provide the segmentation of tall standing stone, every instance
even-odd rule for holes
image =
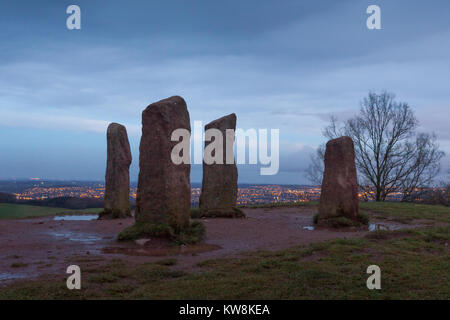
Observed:
[[[172,132],[177,129],[186,129],[190,132],[190,119],[185,100],[177,95],[149,105],[142,113],[142,135],[140,145],[140,165],[135,214],[136,222],[169,225],[176,230],[180,230],[189,226],[191,197],[190,176],[190,164],[173,164],[171,157],[172,148],[180,142],[171,140]]]
[[[106,217],[117,218],[131,216],[130,203],[129,199],[130,187],[129,169],[132,159],[126,128],[122,125],[116,123],[112,123],[108,126],[107,133],[107,165],[105,177],[105,186],[104,211],[100,214],[100,218],[108,218]]]
[[[236,125],[236,115],[233,113],[213,121],[205,126],[205,132],[210,129],[217,129],[222,133],[223,141],[223,145],[222,164],[215,163],[211,164],[203,163],[202,191],[199,201],[199,207],[203,215],[208,216],[234,216],[240,212],[235,209],[237,197],[238,188],[237,184],[238,180],[238,174],[237,167],[234,160],[234,154],[233,150]],[[205,152],[207,146],[214,141],[205,141]],[[232,129],[232,136],[227,134],[227,129]],[[227,163],[227,157],[229,162],[232,158],[232,163]],[[232,153],[227,156],[227,151]]]
[[[345,136],[328,141],[326,145],[325,157],[324,162],[325,166],[318,212],[318,224],[327,225],[330,219],[344,217],[357,222],[357,218],[359,207],[357,175],[355,161],[354,143],[350,137]]]

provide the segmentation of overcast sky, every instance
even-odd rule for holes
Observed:
[[[231,112],[237,113],[238,128],[280,128],[280,172],[273,176],[260,176],[258,167],[239,167],[239,183],[268,183],[307,184],[304,174],[311,152],[324,141],[321,131],[333,113],[343,120],[357,113],[361,99],[369,92],[387,90],[396,94],[397,99],[409,103],[420,121],[420,131],[437,133],[441,149],[448,153],[443,162],[444,170],[450,166],[450,153],[450,0],[423,1],[301,0],[266,1],[260,0],[192,0],[98,1],[94,0],[50,1],[7,1],[0,2],[0,178],[23,178],[36,177],[58,179],[103,180],[106,162],[106,127],[110,121],[127,125],[133,156],[131,179],[137,181],[141,112],[148,104],[173,95],[180,95],[186,100],[192,121],[201,120],[204,124]],[[368,30],[366,9],[371,3],[381,6],[382,30]],[[66,9],[72,3],[81,7],[82,30],[68,30]],[[192,166],[192,182],[201,182],[201,166]]]

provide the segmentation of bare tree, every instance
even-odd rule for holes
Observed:
[[[314,154],[313,155],[312,153],[310,158],[311,162],[307,169],[306,170],[306,177],[312,184],[317,185],[321,185],[323,177],[324,167],[324,163],[325,145],[320,145],[322,146],[319,146]]]
[[[447,176],[446,181],[442,184],[443,186],[443,190],[441,198],[442,198],[441,204],[448,206],[450,206],[450,170],[447,171]]]
[[[326,127],[323,133],[329,140],[345,135],[351,137],[355,145],[355,159],[358,170],[359,182],[362,191],[367,195],[371,195],[375,201],[384,201],[388,195],[401,190],[403,194],[403,201],[411,200],[418,190],[422,189],[430,184],[438,173],[440,168],[440,161],[444,153],[438,149],[435,136],[431,134],[420,134],[416,132],[418,122],[412,110],[406,103],[396,102],[393,94],[385,92],[380,94],[370,93],[361,103],[360,114],[340,125],[333,116],[330,125]],[[307,171],[318,170],[318,166],[313,162]],[[318,151],[315,161],[322,154]]]
[[[449,206],[450,204],[450,169],[448,172],[448,179],[446,183],[445,182],[444,193],[444,201],[447,206]]]
[[[436,187],[431,189],[427,189],[421,197],[420,202],[428,204],[450,206],[450,169],[447,176],[445,181],[441,181],[440,187]]]
[[[415,152],[409,173],[404,178],[400,180],[400,187],[403,193],[402,201],[413,201],[419,198],[426,192],[426,188],[432,185],[435,177],[437,176],[440,170],[440,160],[443,156],[443,152],[439,151],[435,135],[421,133],[417,135],[414,148]]]

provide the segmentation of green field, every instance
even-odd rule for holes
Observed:
[[[38,217],[60,215],[89,214],[95,214],[101,211],[103,209],[96,208],[90,209],[74,210],[70,209],[49,207],[24,205],[0,203],[0,219],[14,219],[34,217]]]

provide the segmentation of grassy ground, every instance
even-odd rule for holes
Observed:
[[[450,217],[450,209],[446,207],[389,203],[365,203],[360,206],[370,214],[391,219],[402,219],[406,221],[421,219],[438,222],[440,226],[394,231],[375,231],[362,238],[340,239],[277,251],[260,251],[243,253],[239,258],[226,258],[203,261],[197,264],[201,271],[187,273],[173,268],[177,259],[163,259],[156,263],[133,265],[124,260],[116,260],[105,267],[92,267],[85,261],[79,261],[82,271],[82,289],[70,291],[66,287],[64,277],[52,277],[14,283],[0,290],[0,299],[450,299],[450,293],[450,228],[447,223]],[[366,272],[368,266],[375,264],[381,268],[381,290],[367,290],[366,281],[369,276]]]
[[[423,219],[437,222],[450,223],[450,207],[448,207],[437,205],[427,205],[410,203],[390,202],[360,202],[360,208],[364,211],[375,215],[379,218],[389,219],[404,223],[410,223],[416,219]]]
[[[450,264],[450,254],[448,244],[450,240],[450,228],[427,228],[416,230],[372,233],[369,237],[358,239],[341,239],[278,251],[262,251],[247,253],[241,258],[208,260],[199,264],[203,271],[188,274],[171,268],[176,263],[176,259],[164,259],[158,262],[133,266],[120,259],[103,268],[82,268],[82,289],[70,291],[66,288],[64,279],[42,280],[14,284],[0,291],[0,299],[96,299],[100,298],[133,299],[448,299],[450,295],[450,275],[448,271]],[[367,266],[377,264],[381,269],[381,290],[368,290],[366,286],[367,274]]]
[[[360,202],[360,206],[361,212],[377,217],[379,219],[387,219],[407,224],[412,222],[417,219],[434,221],[435,222],[450,223],[450,207],[438,205],[429,205],[409,203],[393,202]],[[254,205],[248,205],[242,206],[239,208],[267,208],[290,207],[317,207],[319,202],[313,201],[311,202],[284,202]]]
[[[88,213],[95,214],[102,210],[97,208],[91,209],[74,210],[62,208],[36,206],[0,203],[0,219],[13,219],[33,217],[49,216],[58,215],[64,215],[83,214]]]

